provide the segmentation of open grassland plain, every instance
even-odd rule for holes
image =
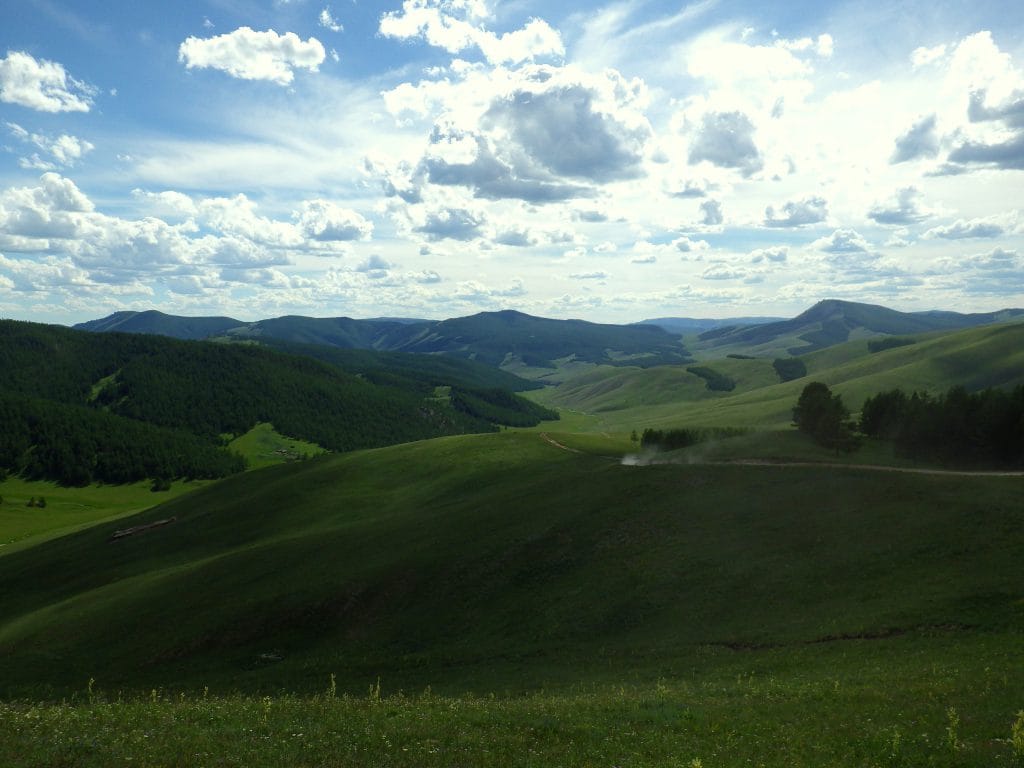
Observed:
[[[7,554],[100,522],[131,515],[206,485],[203,481],[175,481],[167,491],[152,492],[152,481],[121,485],[92,485],[80,488],[70,488],[46,481],[31,481],[15,477],[10,477],[0,482],[0,556]],[[37,505],[39,499],[45,500],[45,507]],[[29,506],[34,499],[36,504]]]

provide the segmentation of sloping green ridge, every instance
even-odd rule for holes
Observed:
[[[959,329],[989,324],[1020,317],[1024,311],[1017,309],[1009,309],[991,313],[963,314],[948,312],[904,313],[881,306],[832,299],[819,302],[793,319],[744,327],[715,329],[701,334],[699,338],[704,346],[714,348],[742,347],[765,350],[774,349],[781,351],[789,345],[788,352],[792,354],[806,354],[859,337],[875,335],[900,335]]]
[[[809,381],[823,381],[843,396],[846,405],[856,413],[867,396],[898,387],[937,393],[959,384],[972,392],[992,386],[1015,386],[1024,383],[1024,323],[1015,322],[918,336],[917,343],[871,354],[867,340],[852,341],[801,357],[809,369],[806,377],[780,384],[769,359],[720,359],[701,363],[734,379],[738,386],[733,393],[710,392],[700,379],[678,368],[649,370],[601,368],[533,396],[544,405],[600,414],[590,427],[596,431],[679,425],[780,427],[790,424],[792,408],[801,390]]]
[[[436,440],[270,468],[216,484],[132,518],[106,524],[0,558],[0,694],[58,695],[94,676],[108,690],[151,686],[259,690],[320,690],[331,672],[352,687],[381,675],[394,687],[492,690],[495,684],[537,687],[552,675],[574,679],[593,666],[621,673],[662,659],[699,658],[703,647],[789,646],[910,631],[1019,632],[1023,629],[1019,559],[1024,533],[1019,521],[1019,478],[951,478],[807,468],[696,466],[631,467],[558,449],[531,433],[505,433]],[[115,529],[163,520],[173,521],[111,542]]]

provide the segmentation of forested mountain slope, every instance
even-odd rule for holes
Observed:
[[[113,445],[103,446],[99,435],[110,435],[116,444],[166,445],[173,431],[177,441],[202,441],[213,451],[226,435],[238,435],[265,421],[282,433],[337,451],[386,445],[442,435],[494,430],[496,423],[533,424],[551,413],[493,386],[486,390],[458,385],[439,395],[436,388],[445,377],[389,376],[378,382],[328,363],[259,346],[180,341],[153,334],[90,334],[54,326],[5,321],[0,322],[0,391],[8,421],[1,460],[5,469],[69,482],[118,481],[162,474],[176,476],[192,474],[179,463],[153,463],[139,456],[131,468],[108,473],[99,454]],[[462,385],[456,366],[449,382]],[[43,461],[39,457],[52,454],[65,458]]]

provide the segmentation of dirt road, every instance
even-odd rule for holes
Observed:
[[[601,456],[601,458],[618,461],[629,466],[640,466],[652,464],[678,464],[692,466],[746,466],[792,468],[819,468],[852,469],[881,472],[934,475],[939,476],[982,477],[1015,477],[1024,478],[1024,471],[980,471],[952,470],[831,462],[778,461],[761,459],[741,459],[725,461],[675,461],[670,459],[662,460],[646,458],[642,461],[628,461],[626,457]],[[559,449],[572,453],[583,454],[584,452],[560,443],[542,431],[540,435],[542,440]]]

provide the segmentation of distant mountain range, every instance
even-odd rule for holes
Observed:
[[[1006,309],[995,312],[968,314],[944,311],[904,313],[881,306],[837,300],[824,300],[792,319],[753,325],[726,326],[704,332],[698,338],[703,348],[738,348],[779,352],[781,344],[790,355],[799,355],[825,348],[859,337],[905,335],[970,328],[1024,317],[1023,309]]]
[[[1024,317],[1023,309],[1005,309],[997,312],[970,314],[941,311],[906,313],[880,306],[837,300],[824,300],[794,318],[744,317],[728,319],[660,318],[629,325],[600,324],[579,320],[553,320],[507,310],[439,321],[394,318],[366,319],[287,316],[248,323],[227,317],[181,317],[154,311],[122,312],[74,326],[77,330],[158,334],[183,339],[246,339],[295,343],[339,348],[438,354],[471,359],[496,367],[512,363],[549,369],[562,360],[611,365],[648,366],[692,362],[691,353],[681,337],[704,356],[740,352],[763,355],[800,355],[859,337],[913,334],[972,327]]]
[[[744,327],[782,321],[786,319],[781,317],[744,317],[717,319],[710,319],[675,317],[665,317],[642,320],[639,324],[659,326],[673,333],[684,335],[693,335],[725,327]]]
[[[619,325],[541,318],[509,310],[439,321],[423,321],[399,319],[366,320],[288,316],[248,323],[224,317],[180,317],[153,311],[120,313],[74,326],[77,330],[158,334],[185,339],[219,338],[238,339],[269,339],[342,348],[439,354],[473,359],[496,367],[514,360],[529,366],[551,368],[557,360],[569,358],[588,363],[647,365],[687,362],[691,360],[677,334],[655,325]]]

